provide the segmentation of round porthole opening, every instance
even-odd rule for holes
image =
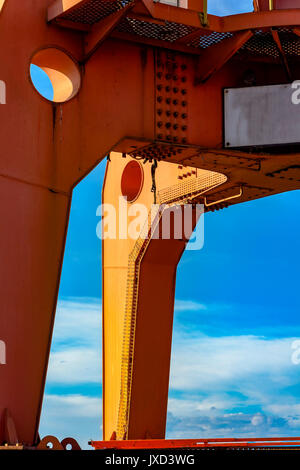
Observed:
[[[73,98],[78,93],[81,82],[81,77],[79,69],[77,65],[68,54],[59,49],[50,47],[39,51],[32,58],[30,66],[30,74],[32,82],[37,91],[44,97],[56,103],[63,103]]]

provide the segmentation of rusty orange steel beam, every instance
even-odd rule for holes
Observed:
[[[184,24],[198,27],[202,27],[199,12],[161,3],[154,3],[153,0],[140,0],[139,3],[144,6],[144,15],[148,11],[149,16],[162,21],[171,21],[180,24]],[[66,4],[63,0],[57,0],[49,6],[47,15],[48,21],[52,21],[78,9],[84,5],[89,3],[91,0],[83,0],[79,1],[73,0],[66,0]],[[215,31],[221,30],[221,18],[213,15],[208,15],[209,22],[210,26],[204,29],[217,30]],[[104,0],[107,2],[113,2],[113,0]]]
[[[275,9],[271,11],[259,11],[221,17],[213,15],[208,15],[208,20],[209,26],[203,28],[200,20],[199,13],[194,10],[186,9],[160,3],[155,3],[151,0],[140,0],[146,9],[153,18],[164,21],[171,21],[180,24],[202,28],[205,31],[230,32],[248,29],[256,29],[275,26],[279,26],[296,25],[300,23],[300,13],[298,8],[290,8],[286,10],[279,9]],[[91,0],[56,0],[48,9],[48,20],[51,21],[75,10],[86,3],[88,4]],[[114,0],[105,0],[108,2]]]
[[[208,26],[203,28],[198,12],[191,10],[172,6],[161,3],[155,3],[151,0],[140,0],[149,12],[149,18],[161,21],[166,21],[193,27],[198,28],[204,32],[213,31],[222,33],[231,32],[253,29],[258,29],[272,27],[281,27],[300,24],[300,10],[296,9],[263,11],[220,17],[212,15],[208,15]],[[84,0],[80,2],[75,2],[75,0],[70,0],[70,4],[69,8],[63,8],[62,4],[62,0],[59,0],[49,7],[48,14],[49,21],[63,17],[64,14],[74,10],[90,0]],[[144,19],[147,21],[147,14]],[[105,0],[108,2],[113,0]]]
[[[252,37],[253,33],[249,30],[250,31],[243,31],[236,34],[233,37],[226,39],[220,43],[208,48],[202,52],[198,59],[197,69],[195,77],[195,84],[203,83],[211,77],[215,73],[222,68],[225,63]]]
[[[53,24],[60,26],[60,27],[72,30],[81,32],[86,33],[90,32],[92,28],[91,25],[85,24],[86,23],[74,22],[66,19],[60,18],[58,18],[54,20]]]
[[[191,10],[175,7],[160,3],[154,3],[151,12],[153,17],[161,20],[174,21],[175,23],[202,28],[203,30],[221,32],[233,32],[242,30],[257,29],[275,26],[287,26],[300,24],[300,11],[298,8],[283,10],[261,11],[257,12],[245,13],[220,17],[213,15],[208,15],[209,26],[205,28],[202,27],[198,12]]]
[[[277,30],[272,29],[271,32],[273,38],[277,46],[283,65],[285,69],[288,80],[292,81],[292,76],[288,61],[284,50],[280,39],[279,34]]]
[[[90,445],[97,450],[112,449],[128,449],[151,449],[200,448],[233,447],[232,448],[246,447],[249,448],[262,447],[295,447],[300,451],[300,437],[288,437],[286,438],[253,438],[213,439],[200,439],[156,440],[149,439],[149,440],[106,441],[91,441]]]
[[[95,26],[83,26],[80,20],[73,27],[64,15],[89,2],[37,0],[7,0],[0,16],[0,63],[0,79],[5,95],[0,106],[0,217],[3,229],[0,236],[0,293],[2,305],[0,317],[0,339],[7,344],[7,364],[0,367],[0,445],[8,440],[16,441],[14,428],[21,444],[36,445],[53,327],[73,188],[113,149],[130,156],[112,155],[107,171],[103,194],[104,201],[116,203],[126,187],[126,163],[134,162],[144,176],[135,200],[144,203],[149,211],[153,200],[151,167],[148,161],[159,161],[156,176],[159,200],[173,205],[192,198],[193,205],[206,199],[212,203],[208,210],[215,210],[217,203],[235,204],[299,188],[299,153],[283,153],[279,155],[223,150],[223,89],[244,87],[243,78],[249,69],[267,86],[270,75],[277,84],[286,81],[282,65],[273,63],[271,75],[268,57],[262,56],[262,60],[228,60],[251,36],[253,30],[282,25],[300,28],[300,10],[265,11],[221,18],[209,15],[209,27],[203,28],[197,11],[146,1],[99,22],[95,16]],[[121,240],[103,240],[103,340],[104,439],[162,439],[165,435],[176,269],[188,239],[186,235],[180,239],[143,241]],[[206,45],[208,54],[201,48],[175,43],[187,30],[186,41],[193,28],[181,29],[178,25],[192,26],[206,38],[210,32],[230,31],[234,37],[230,41],[218,36],[221,45],[214,47],[214,36]],[[55,102],[46,101],[34,88],[30,78],[30,63],[41,66],[52,80]],[[118,22],[123,14],[147,22],[147,35],[126,23],[121,33]],[[195,86],[195,53],[203,56],[198,71],[202,86]],[[168,21],[169,40],[159,39],[163,23]],[[300,60],[291,66],[295,74],[300,72]],[[88,60],[82,65],[85,47]],[[233,199],[241,188],[241,198]],[[50,22],[45,21],[47,9]],[[149,164],[140,165],[141,158]],[[129,193],[132,181],[128,178]]]
[[[153,65],[148,50],[149,59],[146,65],[142,65],[140,48],[128,44],[111,42],[103,45],[101,52],[86,64],[84,79],[88,85],[81,88],[79,94],[71,100],[62,104],[51,103],[40,96],[30,82],[29,73],[30,62],[35,51],[44,50],[54,78],[55,67],[61,70],[62,63],[51,60],[48,44],[55,44],[58,52],[67,50],[69,56],[75,59],[74,65],[78,74],[80,70],[75,63],[82,58],[83,38],[78,33],[51,27],[45,22],[45,13],[49,0],[21,2],[17,0],[8,0],[0,16],[0,43],[7,46],[0,49],[1,78],[7,85],[7,105],[0,105],[1,119],[0,133],[1,147],[0,190],[0,215],[3,225],[10,228],[1,234],[1,252],[0,291],[3,308],[0,318],[1,339],[8,345],[7,364],[0,367],[0,382],[6,386],[0,386],[0,443],[5,440],[2,429],[2,417],[5,408],[9,410],[14,421],[20,442],[32,445],[37,443],[39,421],[53,326],[73,187],[101,160],[110,149],[126,135],[138,135],[153,140]],[[22,23],[31,33],[24,36],[22,31],[13,26]],[[116,98],[112,92],[111,79],[113,75],[115,88],[122,92]],[[66,63],[65,72],[72,82],[72,69],[68,70],[69,59]],[[24,214],[18,222],[11,217],[15,213]],[[18,55],[13,54],[16,46],[19,51]]]
[[[188,44],[194,40],[203,36],[211,34],[211,31],[199,29],[197,29],[178,39],[174,42],[176,46],[177,45],[184,45]]]
[[[200,16],[198,11],[181,8],[161,3],[153,3],[152,0],[142,0],[148,7],[152,2],[151,9],[151,13],[153,17],[159,19],[177,23],[202,28],[205,30],[209,30],[222,31],[222,18],[214,15],[208,15],[208,26],[204,27],[202,26]]]
[[[99,24],[94,25],[92,29],[88,35],[85,41],[85,54],[84,61],[88,60],[93,53],[98,49],[101,44],[109,35],[113,31],[123,18],[133,6],[133,4],[127,4],[123,9],[116,12],[103,19]]]
[[[232,15],[222,18],[222,26],[220,32],[231,32],[249,29],[258,29],[272,27],[282,27],[300,24],[300,9],[290,9],[288,10],[281,10],[263,11],[251,13],[245,13],[237,15]]]
[[[142,45],[143,44],[148,46],[152,46],[158,48],[164,48],[164,49],[176,52],[180,52],[197,56],[201,54],[203,51],[199,48],[195,48],[187,46],[183,44],[168,42],[161,40],[153,38],[146,38],[129,34],[129,33],[117,31],[113,31],[110,38],[114,39],[128,42],[129,43],[134,43]]]

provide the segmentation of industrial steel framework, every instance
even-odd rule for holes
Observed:
[[[109,155],[103,191],[103,201],[118,207],[119,196],[127,196],[127,209],[135,202],[144,204],[150,211],[154,198],[167,214],[189,202],[194,208],[193,229],[198,219],[196,203],[204,204],[206,212],[300,188],[300,154],[296,148],[232,149],[223,140],[223,89],[245,86],[250,69],[258,85],[289,83],[300,75],[300,0],[254,0],[254,12],[224,17],[207,15],[207,2],[203,0],[180,0],[178,7],[147,0],[0,0],[0,244],[1,256],[0,279],[1,310],[0,315],[0,339],[6,346],[6,364],[0,365],[0,445],[46,448],[49,438],[57,449],[76,444],[71,438],[61,443],[49,437],[39,443],[38,430],[73,188],[104,158]],[[174,235],[167,240],[150,236],[103,241],[103,401],[104,443],[93,443],[95,447],[166,446],[165,434],[176,269],[190,234],[178,240]],[[36,64],[48,74],[54,89],[53,102],[46,100],[34,89],[30,76],[30,64]],[[293,445],[299,441],[280,439],[276,441],[181,441],[176,445],[240,445]],[[157,231],[161,224],[161,212],[156,219]],[[149,229],[148,214],[145,221],[146,233]]]

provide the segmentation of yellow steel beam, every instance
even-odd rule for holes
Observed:
[[[201,24],[203,27],[209,26],[208,15],[208,9],[207,0],[203,0],[203,10],[200,14],[200,18]]]

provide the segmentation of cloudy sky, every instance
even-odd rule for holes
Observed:
[[[237,206],[205,217],[205,244],[203,250],[186,252],[179,266],[176,299],[175,319],[167,432],[167,437],[239,437],[294,436],[300,434],[300,368],[295,341],[300,339],[299,298],[299,238],[300,194],[295,192]],[[101,440],[101,244],[96,235],[96,210],[101,201],[101,190],[105,165],[101,163],[75,190],[70,221],[45,398],[41,422],[41,435],[53,434],[59,437],[74,436],[85,447],[90,438]],[[252,10],[252,1],[209,0],[210,12],[216,14],[227,14]]]

